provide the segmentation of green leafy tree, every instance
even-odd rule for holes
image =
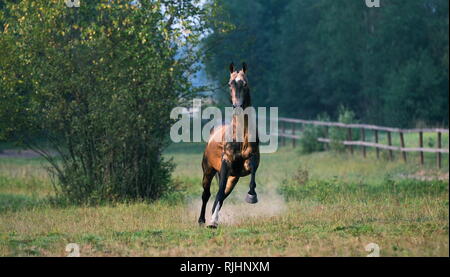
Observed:
[[[2,137],[18,139],[47,158],[51,165],[57,191],[76,202],[97,202],[107,200],[134,199],[156,199],[169,189],[172,164],[160,155],[167,144],[171,121],[169,116],[171,109],[195,94],[187,78],[195,71],[193,65],[196,60],[194,50],[203,28],[203,12],[194,1],[140,1],[136,4],[121,0],[109,1],[81,1],[80,8],[69,8],[61,0],[25,0],[19,2],[9,1],[4,8],[0,18],[4,25],[0,43],[1,100],[0,117]]]
[[[221,12],[218,17],[220,24],[210,30],[214,32],[205,42],[207,49],[213,49],[206,60],[207,72],[216,79],[224,81],[225,64],[232,60],[250,60],[249,77],[252,81],[254,104],[259,105],[279,106],[281,115],[305,118],[315,118],[324,111],[337,121],[340,104],[349,107],[355,112],[357,118],[365,122],[403,127],[410,127],[421,121],[428,125],[448,125],[449,96],[448,77],[448,0],[383,0],[381,8],[368,8],[363,1],[333,0],[271,1],[252,0],[248,1],[219,1]],[[220,28],[229,24],[234,28]]]
[[[210,33],[203,42],[204,60],[208,75],[211,79],[217,81],[219,89],[216,90],[220,100],[228,105],[228,79],[227,70],[229,63],[233,61],[237,65],[245,61],[249,66],[248,76],[252,92],[252,104],[259,106],[270,106],[269,95],[270,84],[275,77],[274,71],[274,55],[276,51],[274,43],[274,36],[278,31],[277,19],[284,12],[284,8],[290,0],[269,0],[265,1],[255,0],[242,1],[236,0],[214,1],[215,11],[208,25]]]

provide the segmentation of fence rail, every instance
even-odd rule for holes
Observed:
[[[348,145],[360,146],[375,147],[381,149],[398,151],[407,152],[419,152],[440,153],[449,153],[449,149],[444,149],[422,148],[404,148],[396,146],[390,146],[382,144],[366,142],[364,141],[340,141],[341,144]],[[331,143],[332,141],[333,140],[322,138],[318,138],[318,142]]]
[[[303,124],[307,124],[321,126],[337,127],[348,128],[361,128],[369,130],[374,130],[390,132],[416,133],[421,132],[432,132],[449,133],[449,129],[436,128],[432,128],[406,129],[386,127],[374,125],[362,124],[346,124],[338,122],[329,122],[310,120],[295,119],[291,118],[279,117],[280,122],[294,123]]]
[[[296,144],[296,140],[300,140],[302,136],[297,134],[296,130],[302,130],[302,128],[296,128],[297,124],[304,125],[325,126],[325,133],[328,134],[328,127],[347,128],[347,139],[337,142],[349,147],[351,153],[353,154],[353,146],[358,146],[362,148],[363,157],[366,157],[366,147],[375,148],[377,158],[379,158],[380,150],[388,150],[390,161],[394,156],[393,151],[397,151],[401,152],[404,162],[407,162],[407,152],[420,152],[420,164],[424,165],[424,153],[435,153],[437,166],[440,168],[442,167],[442,154],[449,154],[449,148],[442,148],[442,133],[448,134],[450,129],[436,128],[423,128],[407,129],[386,127],[366,124],[346,124],[338,122],[328,122],[313,120],[308,120],[280,117],[279,119],[281,130],[278,134],[282,139],[281,144],[286,145],[286,138],[291,139],[294,148]],[[437,133],[437,144],[436,148],[424,148],[423,133]],[[419,147],[406,147],[404,137],[405,133],[416,133],[420,135],[418,137]],[[399,133],[401,147],[392,145],[392,133]],[[373,131],[375,142],[366,141],[366,130]],[[379,143],[380,132],[386,133],[388,145]],[[353,136],[353,129],[360,129],[361,140],[352,140]],[[328,144],[334,141],[329,138],[318,138],[317,141]],[[286,129],[288,123],[291,125],[291,129]]]

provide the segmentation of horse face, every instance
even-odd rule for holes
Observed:
[[[246,73],[247,71],[247,67],[245,63],[243,63],[243,68],[239,71],[235,71],[233,63],[230,63],[230,78],[229,82],[230,92],[230,98],[233,108],[240,108],[244,109],[250,105],[249,100],[249,89],[247,83]]]

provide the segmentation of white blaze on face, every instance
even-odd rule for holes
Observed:
[[[217,203],[217,204],[211,219],[211,225],[217,226],[218,225],[219,217],[220,203]]]
[[[244,99],[244,95],[243,90],[241,87],[238,91],[236,88],[232,88],[231,95],[233,105],[238,107],[242,106]],[[241,72],[235,72],[231,74],[231,80],[236,84],[240,81],[242,81],[243,84],[246,85],[246,80],[245,75]]]

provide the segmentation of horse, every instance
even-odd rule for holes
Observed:
[[[232,141],[226,141],[224,138],[228,128],[237,129],[242,122],[237,120],[235,113],[229,124],[223,124],[212,132],[204,151],[202,161],[203,176],[202,183],[203,188],[202,199],[202,205],[198,222],[201,227],[205,222],[205,214],[206,206],[211,194],[210,189],[212,179],[216,176],[219,184],[219,188],[213,205],[211,223],[207,226],[210,228],[218,228],[219,212],[223,205],[224,201],[232,191],[239,180],[240,177],[251,175],[248,194],[245,199],[246,203],[254,204],[258,202],[256,191],[256,186],[255,177],[260,161],[259,142],[259,138],[249,140],[250,135],[248,125],[248,116],[244,117],[243,140],[237,141],[234,133]],[[247,72],[247,66],[244,62],[241,70],[235,70],[233,62],[229,65],[230,77],[228,84],[230,89],[230,101],[235,112],[238,107],[244,110],[251,105],[250,91],[246,74]]]

